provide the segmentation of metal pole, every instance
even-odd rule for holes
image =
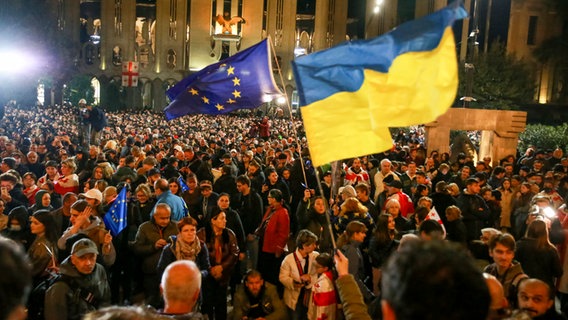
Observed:
[[[487,53],[488,51],[489,32],[490,30],[491,13],[492,9],[492,0],[488,0],[488,4],[486,21],[486,25],[484,39],[484,53]]]
[[[474,7],[472,20],[473,24],[473,30],[469,33],[468,38],[468,47],[466,60],[464,65],[466,74],[466,82],[465,95],[461,99],[463,102],[463,108],[469,107],[471,101],[474,101],[473,94],[473,82],[474,64],[477,60],[477,48],[478,44],[477,39],[479,33],[478,22],[478,9],[477,0],[474,0]]]

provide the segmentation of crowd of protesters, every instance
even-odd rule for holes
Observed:
[[[388,295],[383,274],[391,256],[396,256],[406,242],[443,241],[455,242],[479,269],[495,277],[505,299],[490,317],[508,317],[516,307],[533,316],[561,316],[551,304],[542,309],[531,307],[523,290],[529,287],[547,288],[546,303],[557,296],[564,312],[568,306],[568,261],[565,257],[568,226],[568,160],[561,149],[543,151],[535,147],[503,159],[476,159],[465,152],[453,155],[425,149],[423,128],[396,135],[392,150],[317,168],[312,167],[301,120],[282,117],[270,118],[250,112],[220,117],[193,115],[167,122],[161,114],[146,111],[103,113],[100,109],[83,105],[39,108],[29,110],[7,107],[0,128],[0,235],[16,242],[26,251],[32,267],[32,287],[47,283],[44,301],[29,299],[28,307],[47,319],[76,318],[107,305],[149,304],[160,311],[164,306],[159,284],[168,265],[177,260],[193,260],[201,273],[202,290],[195,310],[213,319],[255,319],[271,314],[280,319],[336,319],[347,313],[336,299],[333,258],[336,246],[349,261],[348,273],[352,275],[372,318],[377,318],[385,309],[376,303]],[[112,237],[102,220],[123,188],[127,188],[127,228]],[[96,299],[73,301],[74,286],[79,286]],[[227,296],[232,305],[228,311]]]

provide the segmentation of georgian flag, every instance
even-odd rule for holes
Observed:
[[[432,208],[425,219],[426,220],[433,220],[438,222],[441,226],[444,232],[444,239],[446,236],[446,230],[441,218],[435,208],[436,207],[432,207]]]

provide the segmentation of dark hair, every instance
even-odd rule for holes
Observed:
[[[297,236],[296,239],[296,245],[298,249],[303,249],[304,245],[309,245],[318,241],[318,237],[312,232],[306,229],[304,229],[299,231]]]
[[[21,247],[11,240],[0,237],[0,270],[3,270],[0,273],[0,319],[7,319],[9,314],[17,307],[25,305],[26,300],[31,287],[31,265]]]
[[[433,220],[424,220],[420,225],[418,230],[420,234],[424,233],[432,238],[442,240],[443,238],[444,231],[441,225],[437,221]]]
[[[489,291],[481,273],[465,250],[458,245],[443,241],[417,241],[401,247],[397,254],[392,256],[383,269],[382,284],[381,289],[382,297],[392,308],[398,320],[425,319],[461,319],[465,320],[486,319],[490,303]]]
[[[269,192],[269,197],[271,197],[275,199],[276,201],[281,202],[282,202],[283,198],[282,192],[278,189],[271,189]]]
[[[500,244],[506,247],[511,251],[515,251],[516,247],[516,243],[514,238],[511,234],[505,233],[500,233],[491,237],[491,238],[488,243],[489,249],[491,251],[495,248],[497,244]]]
[[[360,183],[355,186],[355,190],[364,191],[365,193],[365,194],[369,195],[370,191],[370,189],[368,185],[364,183]]]
[[[196,227],[198,226],[197,220],[189,216],[185,217],[184,217],[177,223],[177,227],[180,232],[181,232],[182,228],[187,225],[192,225]]]
[[[349,242],[354,234],[358,232],[364,232],[366,233],[368,229],[367,228],[364,223],[361,222],[357,220],[353,220],[347,224],[345,231],[339,236],[337,244],[338,247],[341,247]]]
[[[388,221],[392,214],[384,213],[379,215],[377,219],[375,228],[373,232],[373,236],[376,240],[377,244],[382,247],[388,244],[394,237],[398,233],[396,229],[392,230],[388,230]]]
[[[246,175],[241,175],[236,178],[236,182],[239,183],[249,186],[250,186],[251,181],[250,180]]]
[[[56,244],[59,238],[56,223],[54,217],[50,214],[50,210],[42,209],[35,212],[32,216],[45,226],[45,238],[53,244]]]
[[[322,253],[315,258],[317,259],[315,259],[318,264],[324,267],[326,267],[330,270],[334,269],[333,268],[334,262],[332,256],[327,253]]]
[[[261,273],[257,270],[253,269],[248,269],[244,275],[243,278],[243,283],[247,282],[249,278],[260,277],[262,280],[263,278],[263,277]]]
[[[86,200],[82,199],[80,200],[78,200],[72,204],[71,209],[74,210],[81,212],[82,212],[86,209],[89,204]]]

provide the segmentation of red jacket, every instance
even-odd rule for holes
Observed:
[[[287,243],[290,230],[290,221],[288,213],[286,209],[280,206],[271,217],[266,227],[264,234],[262,250],[264,252],[276,254],[282,254]],[[269,207],[264,215],[263,220],[267,219],[270,214],[272,209]]]

